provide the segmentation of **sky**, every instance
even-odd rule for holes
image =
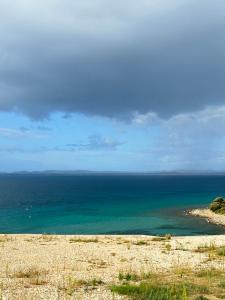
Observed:
[[[225,2],[221,0],[163,0],[76,0],[22,0],[18,1],[0,0],[0,172],[58,170],[128,171],[137,172],[183,170],[225,170]]]

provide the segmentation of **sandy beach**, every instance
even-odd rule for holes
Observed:
[[[217,255],[213,257],[211,251],[225,245],[225,236],[208,236],[174,237],[167,236],[163,238],[147,236],[81,236],[37,235],[0,235],[0,271],[1,295],[0,299],[83,299],[87,300],[92,299],[106,300],[115,299],[129,299],[124,296],[111,292],[110,286],[121,283],[119,273],[142,274],[166,274],[184,272],[196,272],[203,269],[215,268],[224,271],[224,259]],[[214,297],[209,299],[218,299]]]
[[[225,216],[220,214],[215,213],[209,209],[194,209],[187,212],[190,213],[188,214],[199,217],[206,218],[208,222],[213,223],[218,225],[222,225],[225,226]]]

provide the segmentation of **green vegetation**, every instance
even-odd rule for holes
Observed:
[[[154,282],[156,283],[146,282],[142,282],[138,285],[130,284],[127,283],[122,285],[115,285],[111,286],[111,291],[118,294],[123,295],[127,295],[130,299],[141,300],[181,300],[188,300],[188,296],[197,293],[209,293],[207,287],[203,286],[196,285],[188,282],[180,282],[175,284]]]
[[[121,272],[118,277],[121,282],[120,284],[115,284],[110,286],[110,290],[114,293],[121,295],[127,296],[127,299],[134,300],[198,300],[221,299],[225,299],[225,269],[205,268],[194,271],[193,269],[186,267],[179,266],[172,268],[169,272],[151,273],[126,273]]]
[[[123,280],[130,281],[135,281],[139,280],[139,276],[137,274],[133,273],[119,273],[118,279],[121,281]]]
[[[210,203],[209,209],[214,212],[218,214],[225,214],[225,199],[222,197],[219,197],[215,198],[211,204]]]
[[[144,280],[152,278],[153,278],[157,275],[150,273],[152,272],[138,274],[136,273],[128,273],[130,272],[126,273],[120,272],[118,278],[121,281],[134,281],[132,282]]]
[[[118,278],[121,282],[122,280],[125,281],[137,281],[144,280],[152,278],[156,277],[155,276],[155,274],[151,273],[152,272],[138,274],[136,273],[128,273],[130,272],[126,273],[120,272]]]

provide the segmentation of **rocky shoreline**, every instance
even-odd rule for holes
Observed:
[[[225,226],[225,215],[215,213],[209,209],[207,208],[205,209],[193,209],[188,211],[188,214],[194,216],[205,218],[208,222],[213,223],[219,225]]]

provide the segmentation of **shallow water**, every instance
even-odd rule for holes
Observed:
[[[184,215],[184,211],[189,208],[206,206],[216,195],[225,195],[225,176],[159,176],[137,175],[0,175],[0,233],[47,233],[70,234],[100,234],[104,233],[111,234],[164,234],[169,233],[176,235],[221,234],[225,233],[225,228],[207,223],[204,219]]]

